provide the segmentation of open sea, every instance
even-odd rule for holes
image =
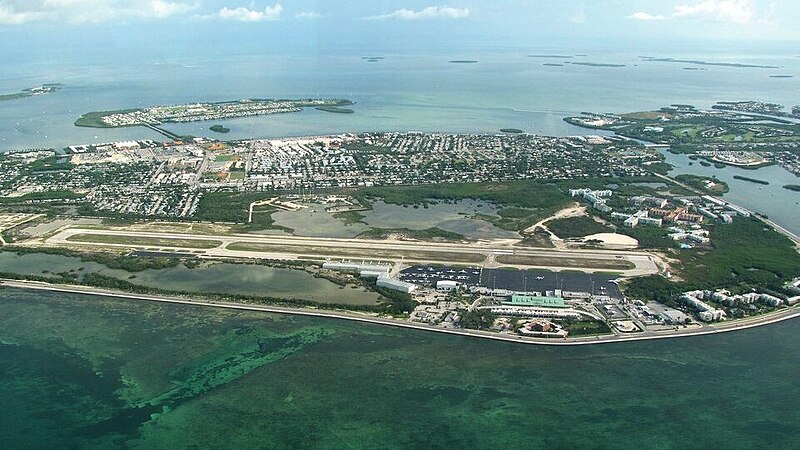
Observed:
[[[578,448],[797,448],[800,432],[799,344],[800,322],[794,321],[724,335],[574,348],[525,346],[328,320],[1,289],[0,306],[0,448],[498,448],[521,447]],[[65,83],[62,92],[0,103],[0,151],[144,138],[161,139],[160,135],[138,128],[108,130],[73,127],[75,118],[87,111],[246,98],[340,97],[355,100],[355,115],[333,114],[316,111],[223,121],[232,130],[224,139],[273,137],[390,130],[493,133],[506,126],[547,135],[589,134],[561,120],[582,111],[621,112],[652,109],[680,102],[706,108],[720,100],[760,100],[800,106],[800,58],[793,54],[679,54],[559,49],[551,53],[588,54],[568,61],[621,64],[625,67],[545,66],[562,60],[525,57],[538,51],[527,49],[432,54],[339,52],[323,55],[205,55],[158,59],[140,55],[93,62],[5,60],[0,76],[0,94],[52,82]],[[796,177],[775,166],[744,174],[773,181],[765,188],[731,178],[739,170],[706,168],[668,154],[678,173],[716,174],[731,185],[729,198],[800,234],[799,194],[781,189],[782,184],[798,184]],[[775,69],[698,66],[640,60],[642,55],[779,66]],[[166,127],[175,132],[211,136],[207,122]],[[451,59],[475,59],[475,64],[451,64]],[[386,57],[375,63],[360,59],[366,55]]]
[[[48,60],[8,62],[0,76],[0,93],[10,93],[49,82],[64,83],[64,89],[53,94],[0,103],[0,150],[47,147],[63,148],[69,145],[132,139],[164,139],[161,135],[144,128],[99,129],[74,127],[74,121],[84,112],[172,104],[252,98],[347,98],[356,102],[354,114],[335,114],[309,109],[299,113],[216,121],[231,129],[227,135],[214,135],[207,122],[165,125],[172,132],[229,139],[298,136],[374,131],[406,131],[496,133],[502,128],[518,128],[531,133],[560,136],[598,133],[567,124],[561,119],[584,111],[617,113],[655,109],[677,103],[709,107],[718,101],[759,100],[791,106],[800,105],[800,60],[795,53],[747,54],[733,52],[668,54],[662,52],[605,50],[594,54],[575,49],[544,51],[496,49],[469,53],[386,53],[339,51],[328,54],[247,54],[186,56],[155,60],[143,55],[92,63]],[[731,177],[737,169],[710,169],[731,185],[731,200],[769,216],[781,225],[800,235],[800,195],[783,189],[783,184],[798,184],[798,178],[783,169],[772,167],[745,174],[775,181],[764,188]],[[730,67],[647,61],[642,56],[669,57],[690,60],[772,66],[778,69]],[[709,169],[670,157],[680,168],[671,174],[688,173],[708,175]],[[528,54],[584,55],[566,59],[529,57]],[[594,67],[570,63],[616,64],[623,67]],[[453,59],[476,59],[474,64],[450,64]],[[385,57],[374,63],[361,58],[365,55]],[[775,75],[787,75],[793,78],[771,78]]]
[[[71,295],[3,289],[0,298],[0,449],[59,448],[332,448],[657,448],[696,449],[723,448],[797,448],[800,420],[798,374],[800,322],[796,320],[750,330],[705,337],[566,348],[519,345],[347,322]]]

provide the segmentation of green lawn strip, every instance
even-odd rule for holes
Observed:
[[[106,244],[120,244],[134,246],[173,247],[174,248],[209,249],[221,246],[223,241],[214,240],[171,238],[162,238],[142,236],[120,235],[111,235],[88,233],[81,233],[68,237],[66,240],[70,242]]]
[[[534,256],[512,255],[498,255],[496,258],[497,263],[508,264],[538,266],[561,267],[576,267],[585,268],[608,269],[626,270],[635,268],[634,264],[627,260],[613,259],[581,258],[576,258],[552,256]]]

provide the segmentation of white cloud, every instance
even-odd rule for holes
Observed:
[[[748,0],[709,0],[693,5],[682,5],[676,6],[673,15],[675,17],[703,17],[738,23],[748,23],[752,20],[755,13],[750,1]]]
[[[41,12],[19,12],[11,6],[0,4],[0,24],[16,25],[40,20],[44,17]]]
[[[295,15],[295,19],[309,20],[321,18],[322,16],[321,14],[315,11],[304,11]]]
[[[280,19],[284,7],[280,4],[274,4],[276,5],[266,7],[264,10],[258,10],[245,7],[230,8],[226,7],[222,8],[218,13],[218,17],[227,20],[232,20],[246,22],[251,22],[272,21]]]
[[[664,20],[668,17],[661,15],[655,15],[645,12],[638,11],[640,12],[635,12],[626,18],[643,21]]]
[[[668,15],[653,14],[641,11],[631,14],[626,18],[637,20],[646,21],[672,19],[691,18],[703,19],[744,24],[752,22],[756,14],[751,0],[706,0],[698,3],[690,4],[683,4],[674,6],[672,13]]]
[[[151,6],[153,15],[157,18],[164,18],[176,15],[180,15],[188,13],[196,9],[198,4],[192,4],[176,2],[171,2],[160,0],[151,0]]]
[[[430,6],[417,11],[403,8],[387,14],[374,16],[365,17],[366,20],[382,20],[391,19],[408,20],[431,19],[436,18],[459,19],[469,16],[470,12],[469,8],[457,8],[446,6]]]
[[[173,16],[186,14],[196,9],[198,4],[178,1],[156,0],[0,0],[0,25],[7,25],[49,21],[75,23],[96,23],[132,19],[161,19]]]

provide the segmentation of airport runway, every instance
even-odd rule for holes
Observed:
[[[143,250],[188,251],[201,256],[227,258],[282,259],[314,258],[319,259],[379,260],[411,263],[454,264],[490,267],[536,268],[562,270],[577,270],[587,272],[613,272],[628,276],[639,276],[659,273],[664,264],[657,255],[645,252],[629,251],[589,250],[534,249],[510,246],[507,242],[442,243],[411,241],[389,241],[288,236],[256,236],[247,234],[211,235],[144,232],[138,231],[92,229],[76,227],[63,230],[44,241],[44,245],[112,247]],[[78,242],[69,239],[79,235],[112,236],[116,242]],[[539,258],[545,264],[532,264],[515,262],[507,263],[498,262],[498,258],[511,256],[518,258]],[[184,241],[177,247],[178,242],[145,245],[125,242],[125,237],[133,239],[145,239],[171,241]],[[619,262],[629,262],[632,268],[611,267]],[[192,247],[192,241],[205,241],[208,245]],[[233,244],[237,249],[228,248]]]

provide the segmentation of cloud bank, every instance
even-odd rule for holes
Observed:
[[[156,0],[0,0],[0,25],[17,25],[35,22],[53,21],[77,24],[88,23],[98,23],[130,19],[162,19],[178,15],[188,14],[197,8],[199,4],[180,1]]]
[[[752,22],[755,16],[755,10],[752,4],[751,0],[708,0],[690,5],[685,4],[674,6],[673,11],[668,15],[653,14],[648,12],[640,11],[635,12],[627,17],[629,19],[644,21],[648,21],[672,19],[692,18],[703,19],[744,24]]]
[[[435,19],[433,18],[460,19],[469,16],[470,12],[469,8],[457,8],[446,6],[429,6],[420,10],[403,9],[399,9],[387,14],[364,17],[365,20],[385,20],[389,19],[406,20]]]
[[[226,20],[231,20],[245,22],[258,22],[279,20],[283,11],[283,7],[280,3],[275,5],[266,7],[264,10],[259,10],[242,7],[233,8],[223,7],[217,14],[219,18]]]

